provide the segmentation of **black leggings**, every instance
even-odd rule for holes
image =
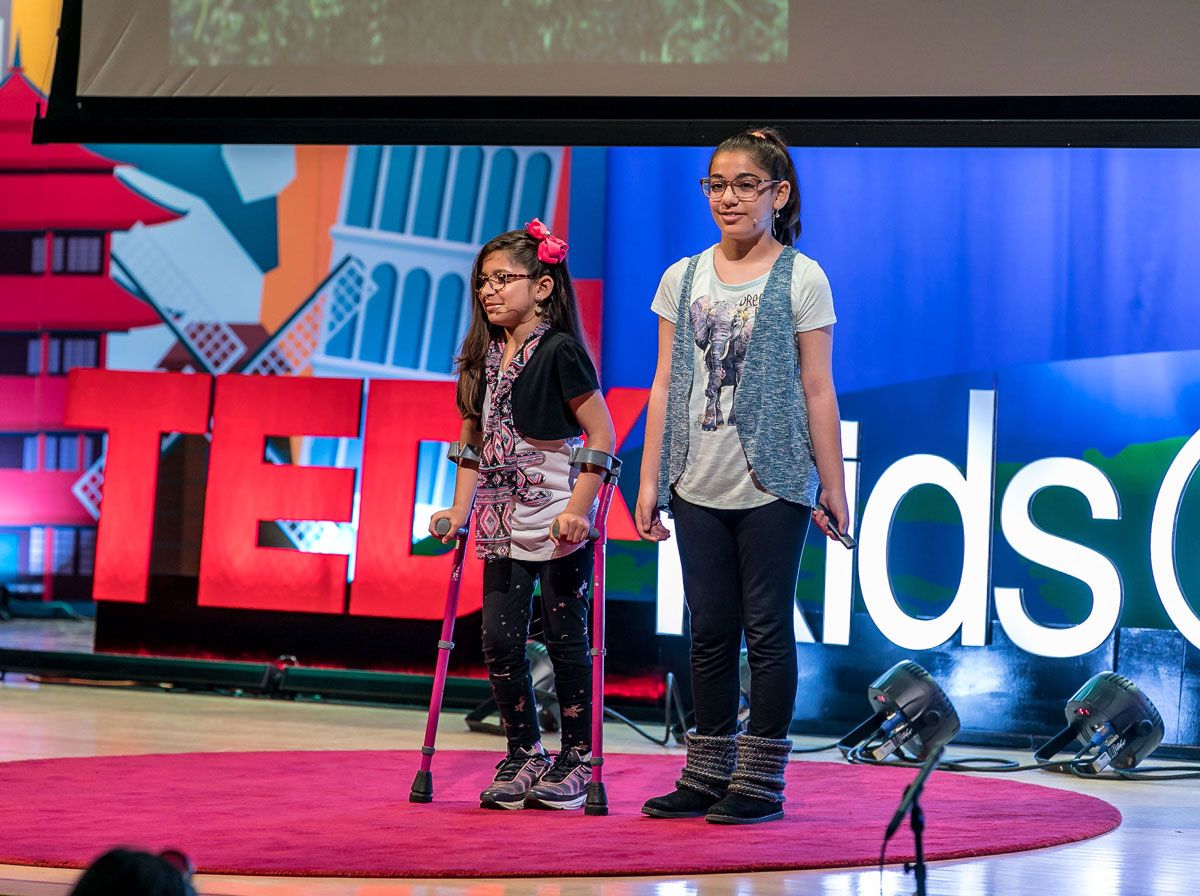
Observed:
[[[809,507],[781,500],[749,510],[725,510],[698,506],[673,494],[671,504],[682,569],[683,586],[691,621],[691,666],[697,735],[726,736],[736,731],[739,702],[739,656],[744,631],[752,682],[748,734],[759,737],[785,738],[792,719],[798,678],[793,613],[801,555],[810,516]]]
[[[554,669],[555,691],[562,712],[562,749],[578,748],[582,754],[590,751],[592,665],[588,636],[588,592],[595,557],[589,544],[567,555],[550,560],[488,559],[484,565],[484,591],[482,624],[483,650],[490,682],[510,747],[529,747],[541,740],[529,663],[526,654],[535,581],[540,580],[542,617],[545,643]]]

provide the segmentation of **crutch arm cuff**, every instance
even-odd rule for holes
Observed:
[[[614,481],[618,478],[621,467],[621,461],[614,455],[597,449],[586,447],[575,448],[571,453],[570,462],[572,466],[579,468],[589,466],[597,468],[603,473],[606,481]]]
[[[482,460],[479,448],[469,443],[454,443],[450,445],[447,453],[447,457],[451,462],[461,466],[465,463],[478,466]]]

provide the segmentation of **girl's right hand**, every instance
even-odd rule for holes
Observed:
[[[657,487],[643,487],[639,491],[635,511],[635,523],[639,536],[644,540],[659,542],[669,539],[671,535],[670,531],[662,524],[657,505]]]
[[[450,508],[434,513],[430,519],[428,530],[430,535],[447,545],[456,541],[458,531],[465,525],[469,515],[469,511],[464,512],[456,508]],[[438,521],[446,518],[450,523],[450,528],[445,536],[440,535],[435,528]]]

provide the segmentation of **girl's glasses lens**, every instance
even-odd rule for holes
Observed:
[[[727,189],[731,187],[735,198],[742,200],[751,200],[756,198],[762,186],[766,183],[772,183],[752,178],[745,178],[730,182],[715,179],[705,178],[700,181],[702,192],[711,199],[721,199],[725,194]]]
[[[499,292],[505,288],[509,282],[524,279],[532,279],[534,275],[528,274],[523,274],[503,272],[487,276],[480,276],[476,282],[476,291],[481,292],[486,285],[491,284],[493,291]]]

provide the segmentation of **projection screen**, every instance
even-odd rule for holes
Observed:
[[[1187,0],[1007,0],[1000,2],[961,0],[393,0],[125,0],[85,2],[78,90],[80,96],[137,97],[344,96],[843,96],[1200,95],[1200,4]]]
[[[534,138],[609,143],[706,141],[699,125],[757,120],[926,121],[935,127],[931,136],[911,128],[899,142],[937,142],[946,120],[1154,120],[1192,123],[1166,142],[1193,142],[1200,82],[1194,47],[1200,46],[1200,4],[1190,0],[897,0],[300,0],[64,0],[63,30],[46,135],[74,121],[73,136],[129,138],[120,122],[181,139],[233,139],[197,128],[206,118],[238,131],[237,139],[370,140],[370,121],[390,131],[379,140],[406,136],[387,123],[420,124],[412,139],[455,140],[455,122],[490,120],[516,141],[515,123],[592,123],[591,131],[544,129]],[[872,142],[845,129],[834,142]],[[332,132],[338,120],[357,124],[356,132]],[[269,126],[251,131],[250,117]]]

